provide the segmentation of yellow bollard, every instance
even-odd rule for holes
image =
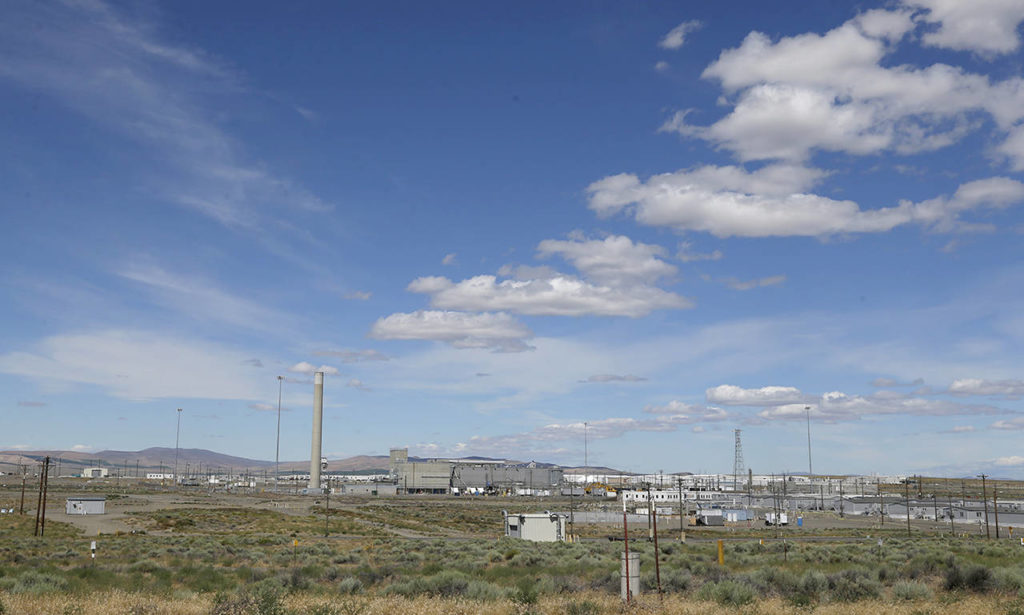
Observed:
[[[718,556],[718,561],[719,565],[724,565],[724,549],[723,540],[719,539],[717,542]]]

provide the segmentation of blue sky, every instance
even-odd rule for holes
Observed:
[[[182,445],[265,459],[273,457],[278,375],[284,375],[282,459],[308,456],[312,370],[327,371],[324,450],[330,455],[382,454],[395,445],[421,455],[483,455],[582,464],[586,421],[591,462],[636,471],[732,471],[733,428],[742,428],[746,461],[755,472],[806,471],[806,408],[810,407],[816,472],[1024,473],[1018,444],[1024,425],[1024,259],[1024,92],[1019,1],[909,0],[855,8],[839,3],[635,3],[443,3],[247,4],[245,8],[205,3],[15,2],[0,25],[0,258],[0,448],[130,449],[173,444],[176,408],[182,406]]]

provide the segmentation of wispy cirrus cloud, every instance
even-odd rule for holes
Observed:
[[[174,337],[146,330],[108,329],[94,332],[49,336],[27,349],[0,354],[0,373],[19,375],[45,384],[54,383],[98,386],[109,395],[117,398],[140,400],[174,398],[188,398],[254,400],[264,395],[267,386],[259,371],[244,365],[252,353],[227,347],[208,341]]]
[[[229,64],[199,49],[173,43],[161,35],[159,26],[122,7],[98,1],[42,4],[25,2],[8,5],[0,29],[0,79],[53,99],[124,140],[145,146],[138,162],[145,162],[147,189],[168,201],[208,217],[232,229],[253,234],[274,250],[288,251],[279,237],[290,234],[290,239],[308,245],[309,235],[290,220],[299,215],[329,211],[332,206],[298,183],[278,173],[248,153],[242,143],[223,128],[218,118],[226,107],[222,99],[246,95],[246,77]]]
[[[392,358],[374,349],[343,349],[339,350],[324,350],[312,352],[316,356],[326,356],[338,358],[344,363],[355,363],[366,362],[387,361]]]
[[[613,374],[595,374],[579,381],[580,383],[611,383],[624,382],[629,383],[644,382],[648,379],[630,374],[621,375]]]
[[[1024,395],[1024,380],[1015,379],[991,380],[972,378],[956,379],[948,388],[949,393],[960,396],[993,396],[1008,399],[1018,399]]]

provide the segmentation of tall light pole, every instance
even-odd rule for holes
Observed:
[[[179,453],[180,431],[180,421],[182,410],[182,408],[177,408],[177,422],[176,437],[175,458],[175,462],[173,479],[175,483],[176,488],[178,484],[178,457]]]
[[[809,470],[808,479],[810,480],[813,475],[813,471],[811,451],[811,442],[810,419],[810,406],[805,406],[805,410],[807,419],[807,428],[808,450],[808,456]]]
[[[584,489],[586,492],[586,487],[588,483],[588,474],[589,470],[588,455],[588,423],[584,421],[585,448],[585,464]]]
[[[275,492],[277,492],[279,488],[279,458],[280,436],[281,414],[281,404],[282,396],[283,376],[278,375],[277,378],[279,382],[279,392],[277,418],[277,440],[275,458]]]

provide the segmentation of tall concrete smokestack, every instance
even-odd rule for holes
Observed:
[[[321,467],[322,433],[324,372],[316,372],[314,379],[314,399],[310,475],[309,490],[321,490]]]

